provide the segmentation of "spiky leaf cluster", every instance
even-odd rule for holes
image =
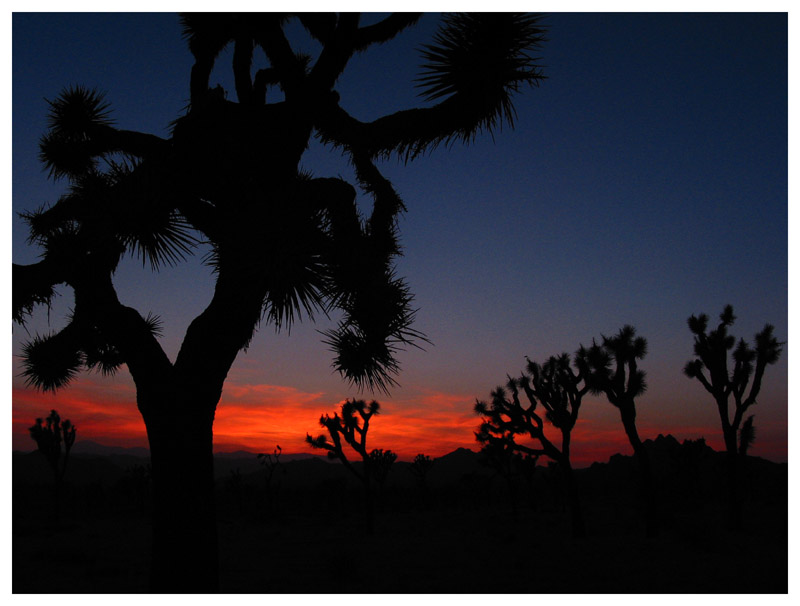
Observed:
[[[61,331],[44,335],[36,335],[29,341],[23,345],[21,357],[23,369],[21,374],[26,380],[28,386],[46,392],[55,392],[69,384],[81,370],[95,370],[104,375],[113,375],[125,361],[123,356],[116,346],[108,340],[95,324],[82,316],[73,315],[69,316],[69,322]],[[161,320],[156,316],[149,314],[143,321],[143,326],[153,335],[159,335],[161,330]]]
[[[739,430],[739,454],[745,456],[755,440],[756,433],[753,421],[755,415],[749,415]]]
[[[635,398],[646,392],[647,386],[644,371],[638,368],[638,362],[647,355],[647,341],[642,337],[637,337],[635,327],[626,324],[618,333],[609,337],[603,335],[601,344],[594,343],[588,348],[581,346],[576,354],[576,366],[581,370],[591,393],[605,395],[611,404],[618,408],[633,409]]]
[[[94,169],[97,165],[97,155],[103,151],[98,147],[94,138],[98,131],[113,124],[110,115],[109,104],[105,102],[103,93],[79,86],[66,89],[54,100],[48,102],[50,109],[48,120],[49,131],[40,140],[40,158],[52,177],[57,178],[65,177],[76,178]]]
[[[537,58],[531,56],[531,52],[542,44],[544,31],[537,16],[514,13],[458,13],[445,15],[433,43],[422,46],[422,72],[418,79],[421,96],[430,101],[457,95],[474,100],[476,108],[485,115],[475,128],[491,130],[505,122],[513,126],[515,113],[511,100],[513,93],[518,91],[521,85],[538,83],[543,77]],[[475,132],[464,132],[460,135],[465,139],[473,136]]]
[[[37,335],[23,345],[22,352],[23,368],[22,375],[25,379],[28,386],[36,388],[44,392],[54,392],[70,383],[84,365],[84,355],[80,350],[73,330],[64,330],[59,333],[53,333],[41,336]]]

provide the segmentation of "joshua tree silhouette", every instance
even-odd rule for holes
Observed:
[[[427,475],[434,464],[433,459],[429,456],[419,452],[415,457],[412,463],[409,467],[410,472],[416,476],[421,482],[425,482]]]
[[[584,537],[586,533],[585,525],[582,514],[579,495],[570,460],[570,448],[571,432],[577,420],[583,396],[590,390],[586,380],[586,367],[577,366],[577,373],[573,369],[569,354],[564,353],[557,357],[553,355],[542,365],[528,359],[527,370],[520,378],[509,377],[505,388],[499,387],[491,393],[492,402],[477,401],[474,410],[485,419],[475,436],[485,446],[503,449],[507,448],[533,456],[545,455],[557,463],[561,471],[570,506],[573,537]],[[543,419],[535,410],[540,403],[546,417],[561,433],[561,448],[558,447],[545,436]],[[518,443],[515,436],[529,436],[541,445],[537,448]],[[520,400],[520,387],[525,394],[529,404],[525,407]]]
[[[389,450],[375,449],[370,452],[369,459],[369,472],[376,482],[376,486],[378,494],[379,507],[382,506],[382,500],[385,483],[393,465],[397,458],[397,454]]]
[[[379,488],[384,481],[392,464],[396,459],[396,454],[389,450],[385,451],[378,449],[368,452],[365,446],[371,418],[379,412],[380,406],[378,402],[373,400],[368,406],[364,400],[348,400],[341,405],[341,418],[337,412],[332,418],[327,414],[322,415],[319,421],[320,425],[328,430],[331,441],[323,434],[313,437],[306,434],[306,442],[314,448],[328,450],[328,458],[338,458],[348,470],[356,476],[363,484],[365,499],[365,527],[367,535],[374,533],[374,504],[373,487],[377,481]],[[344,452],[344,443],[348,444],[361,458],[363,465],[361,471],[352,465]]]
[[[715,400],[720,417],[728,459],[729,523],[732,528],[740,528],[742,523],[741,497],[739,490],[742,460],[755,437],[752,414],[743,422],[744,413],[754,404],[760,391],[766,366],[777,362],[782,351],[782,346],[773,335],[774,327],[768,323],[756,336],[754,349],[741,339],[736,343],[736,338],[728,333],[736,318],[731,305],[726,305],[719,317],[720,322],[716,329],[708,330],[708,315],[702,314],[688,318],[688,326],[694,337],[694,352],[697,357],[686,364],[683,370],[687,377],[697,379]],[[732,349],[733,369],[729,371],[729,353]],[[734,405],[731,419],[730,400],[732,395]]]
[[[411,160],[442,143],[467,142],[514,120],[513,96],[524,84],[537,84],[544,78],[532,52],[544,41],[539,17],[513,13],[445,15],[433,41],[422,48],[423,63],[417,86],[429,107],[404,110],[364,124],[343,109],[335,85],[353,55],[395,37],[418,20],[419,14],[394,14],[372,25],[360,26],[360,14],[189,14],[181,16],[184,33],[193,56],[187,113],[174,121],[169,138],[115,128],[102,95],[82,87],[69,88],[50,103],[49,130],[41,140],[41,158],[53,178],[68,178],[70,191],[50,208],[27,214],[31,242],[44,249],[39,263],[12,266],[13,319],[22,323],[36,305],[50,302],[55,284],[68,284],[74,292],[74,310],[67,326],[58,333],[34,337],[22,353],[29,385],[53,391],[66,385],[83,367],[113,372],[124,364],[133,377],[150,444],[154,489],[153,558],[152,591],[214,592],[219,588],[212,452],[213,420],[228,371],[263,319],[284,329],[300,314],[341,309],[341,324],[325,333],[339,374],[359,387],[384,390],[395,384],[397,350],[424,337],[413,329],[412,295],[393,267],[399,251],[396,222],[404,203],[373,160],[393,156]],[[154,269],[181,261],[200,240],[212,247],[208,260],[217,278],[209,306],[190,323],[174,363],[158,342],[159,321],[120,303],[111,277],[125,253],[137,255]],[[343,152],[353,164],[359,187],[374,200],[371,215],[362,218],[355,203],[355,189],[340,178],[313,178],[299,170],[300,159],[312,136]],[[219,87],[211,89],[208,80],[220,51],[232,43],[236,103]],[[322,47],[315,60],[293,50],[284,28],[296,19]],[[260,48],[270,65],[252,75],[253,55]]]
[[[494,440],[494,441],[484,443],[479,453],[479,462],[493,470],[505,480],[508,490],[509,500],[514,521],[516,522],[518,511],[518,496],[520,479],[527,476],[532,477],[539,457],[528,454],[523,455],[515,450],[513,441]]]
[[[429,456],[422,453],[417,454],[409,467],[409,471],[414,475],[417,480],[421,491],[423,508],[428,509],[431,504],[430,490],[427,481],[427,476],[434,464],[433,459]]]
[[[38,451],[44,455],[53,473],[53,514],[54,524],[59,524],[60,502],[62,485],[67,466],[70,451],[75,441],[76,435],[76,427],[67,419],[62,421],[56,410],[52,410],[46,419],[37,418],[34,425],[29,428],[31,438],[36,442]],[[62,457],[62,442],[64,447]]]
[[[619,410],[623,426],[640,467],[640,484],[645,512],[646,536],[651,537],[658,536],[658,525],[653,492],[651,465],[649,455],[639,436],[636,424],[636,412],[635,399],[646,391],[645,372],[638,368],[638,361],[644,358],[647,352],[647,341],[642,337],[637,337],[634,326],[626,325],[613,337],[602,336],[602,345],[593,344],[589,349],[581,346],[576,355],[576,363],[585,377],[587,385],[593,394],[604,394],[609,402]]]

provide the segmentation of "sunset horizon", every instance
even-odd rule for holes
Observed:
[[[310,447],[305,441],[306,433],[314,436],[324,432],[317,421],[322,414],[334,414],[346,399],[378,400],[382,406],[380,414],[370,426],[369,448],[391,449],[403,461],[411,461],[418,454],[440,457],[463,447],[478,452],[481,446],[473,436],[481,421],[473,410],[476,396],[470,401],[466,395],[431,393],[414,401],[395,401],[375,395],[353,394],[328,403],[323,393],[304,393],[292,387],[267,385],[231,386],[227,388],[217,409],[214,427],[214,453],[242,450],[254,453],[271,453],[279,444],[285,454],[326,454]],[[56,395],[37,393],[28,389],[14,388],[13,449],[26,452],[37,449],[27,430],[37,417],[45,417],[53,409],[77,426],[77,442],[88,440],[107,446],[149,448],[145,427],[135,403],[135,391],[132,385],[119,385],[119,377],[113,378],[117,386],[93,389],[87,378],[78,379],[71,388]],[[572,458],[576,467],[586,467],[595,462],[604,463],[614,454],[633,455],[616,411],[599,397],[588,399],[572,437]],[[653,420],[647,400],[643,399],[640,413],[646,420],[639,423],[642,440],[671,435],[678,441],[704,439],[707,445],[720,453],[725,447],[720,429],[714,425],[689,427],[679,423],[669,425]],[[750,454],[780,463],[788,462],[788,434],[782,427],[762,427]],[[714,415],[713,402],[704,397],[692,404]],[[557,429],[550,425],[546,430],[552,440],[558,440]],[[100,393],[112,394],[111,398],[98,402],[91,401]],[[243,404],[227,394],[231,392],[243,398]],[[538,464],[547,465],[548,457],[542,457]],[[253,393],[264,399],[262,403],[253,398]]]

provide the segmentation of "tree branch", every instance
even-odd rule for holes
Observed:
[[[147,394],[162,388],[165,383],[164,377],[172,371],[172,365],[152,331],[152,327],[135,309],[122,305],[118,299],[109,273],[94,270],[90,267],[85,267],[70,283],[75,293],[75,316],[84,318],[99,328],[103,336],[118,349],[137,386],[137,397],[141,403],[148,401]]]
[[[364,50],[373,44],[379,43],[383,43],[392,39],[403,30],[415,24],[424,13],[393,13],[393,14],[379,22],[372,25],[360,28],[357,30],[353,46],[354,50],[359,52]]]
[[[355,50],[353,44],[360,16],[358,13],[341,13],[333,33],[325,43],[317,61],[311,70],[309,76],[309,81],[313,90],[321,92],[330,90],[341,73]]]
[[[304,68],[303,64],[294,53],[283,31],[280,15],[267,15],[264,19],[264,28],[259,28],[254,40],[264,51],[272,67],[276,70],[277,78],[283,89],[287,99],[294,95],[304,75]]]
[[[167,151],[169,141],[155,135],[127,130],[121,130],[108,126],[100,126],[91,135],[93,144],[104,152],[123,152],[141,158],[146,158]]]

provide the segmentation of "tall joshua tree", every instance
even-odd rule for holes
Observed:
[[[418,21],[419,14],[395,14],[363,27],[358,14],[189,14],[182,16],[184,33],[194,60],[189,81],[190,101],[186,113],[175,120],[169,138],[115,128],[103,96],[83,87],[68,88],[51,103],[49,131],[41,139],[41,158],[53,178],[67,178],[70,190],[49,208],[25,215],[32,243],[42,247],[42,260],[29,266],[13,265],[13,318],[21,323],[37,304],[49,303],[55,285],[66,284],[74,291],[74,309],[66,327],[58,333],[35,337],[24,350],[25,374],[31,386],[54,391],[66,385],[83,367],[112,372],[125,365],[133,378],[150,445],[154,487],[153,591],[217,591],[218,585],[217,543],[213,493],[212,430],[216,407],[229,369],[262,320],[285,329],[300,315],[341,309],[342,321],[325,335],[339,373],[357,386],[386,391],[398,370],[397,349],[422,337],[413,328],[412,294],[393,268],[399,251],[396,222],[404,207],[400,197],[375,164],[376,159],[394,156],[410,160],[443,142],[468,141],[514,120],[512,97],[524,84],[538,84],[543,77],[532,53],[544,40],[538,17],[520,14],[446,15],[434,40],[423,48],[419,90],[429,107],[400,111],[368,123],[356,120],[342,107],[335,85],[353,55],[388,41]],[[111,277],[123,256],[131,252],[155,270],[189,256],[198,240],[210,244],[209,263],[217,279],[208,307],[190,323],[175,361],[169,360],[158,340],[159,320],[120,303]],[[312,136],[343,152],[353,164],[358,185],[374,201],[369,217],[358,214],[353,186],[339,178],[314,177],[299,171],[299,161]],[[219,52],[231,44],[236,101],[208,82]],[[315,59],[295,52],[283,28],[297,19],[320,46]],[[269,66],[252,73],[254,53],[264,53]]]
[[[603,336],[601,345],[594,343],[589,349],[581,346],[576,355],[576,362],[585,374],[588,385],[593,394],[603,394],[612,405],[619,410],[624,430],[633,449],[640,468],[640,486],[644,505],[646,532],[647,537],[658,536],[658,527],[653,490],[651,465],[649,455],[639,436],[636,424],[636,399],[646,391],[645,372],[638,368],[638,361],[644,358],[647,352],[647,341],[642,337],[637,337],[635,327],[626,324],[616,335],[609,337]]]
[[[573,369],[569,354],[565,353],[557,357],[551,357],[542,365],[528,360],[527,373],[518,378],[508,377],[506,388],[499,387],[491,393],[492,402],[476,401],[475,412],[483,417],[484,421],[476,434],[476,438],[485,445],[510,449],[533,456],[545,455],[557,463],[561,470],[570,506],[573,536],[580,538],[586,534],[579,496],[570,459],[571,432],[577,420],[583,396],[590,390],[586,380],[586,367],[577,366]],[[544,417],[561,432],[560,448],[545,435],[544,420],[536,411],[538,404],[544,411]],[[517,436],[527,436],[539,443],[539,447],[531,447],[518,442]],[[528,404],[524,406],[520,397],[520,387],[525,394]]]
[[[727,332],[736,319],[731,305],[726,305],[719,317],[720,321],[716,329],[708,330],[708,315],[702,314],[688,318],[688,326],[694,337],[694,351],[696,358],[687,362],[683,370],[687,377],[697,379],[712,396],[718,408],[728,460],[729,510],[729,524],[736,529],[742,524],[741,501],[738,488],[739,484],[741,461],[755,437],[752,414],[744,420],[745,413],[756,403],[766,367],[777,362],[782,351],[782,346],[773,335],[774,327],[768,323],[755,337],[755,349],[743,339],[738,340]],[[729,370],[729,357],[733,359],[733,368]],[[729,405],[733,396],[733,410]]]
[[[29,428],[30,437],[36,442],[38,451],[45,456],[53,474],[53,501],[54,523],[58,525],[61,490],[70,452],[76,437],[76,428],[67,418],[62,422],[60,416],[55,410],[52,410],[46,419],[37,418],[34,425]]]
[[[364,486],[365,519],[365,528],[368,535],[374,532],[374,501],[373,488],[384,481],[392,464],[396,459],[396,454],[389,450],[376,449],[371,452],[367,450],[366,443],[371,418],[379,413],[380,407],[379,403],[373,400],[368,405],[364,400],[348,400],[341,405],[341,416],[337,413],[332,417],[327,414],[322,415],[319,421],[320,425],[327,430],[330,438],[323,434],[314,437],[306,434],[306,442],[314,448],[327,450],[329,458],[339,460]],[[345,444],[354,450],[362,460],[361,470],[354,467],[345,452]]]

